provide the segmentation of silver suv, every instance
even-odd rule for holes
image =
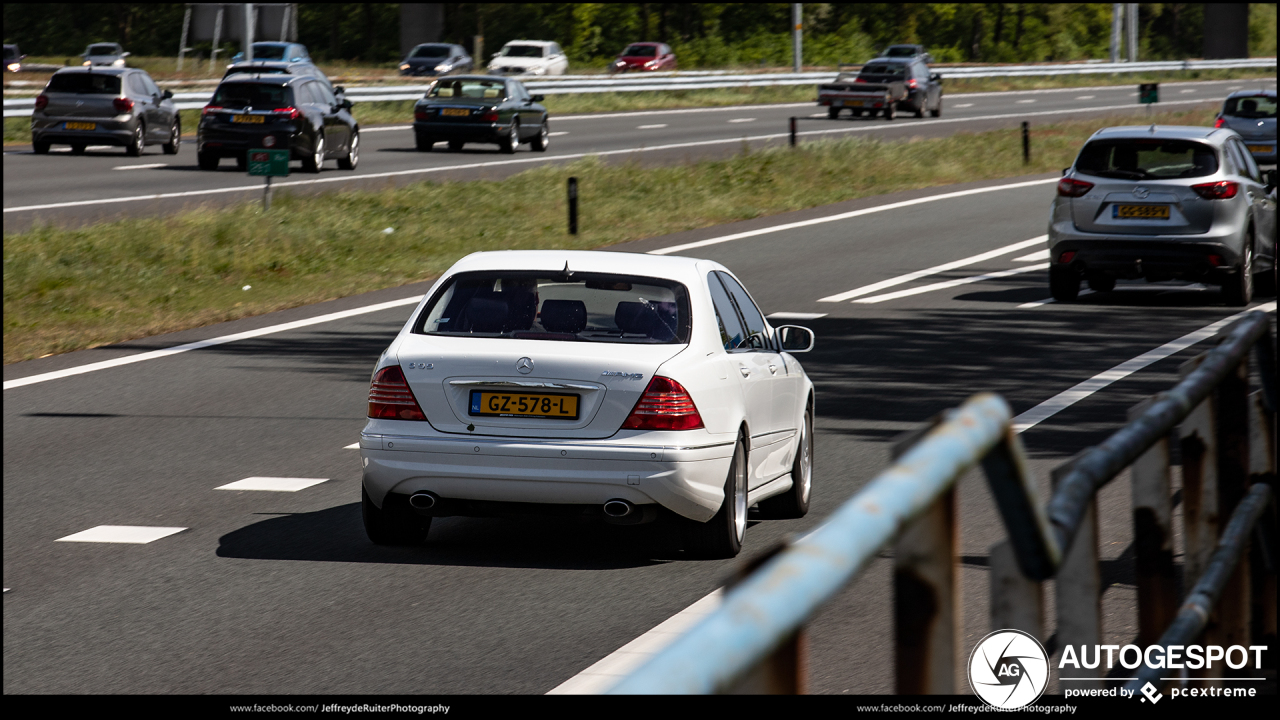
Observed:
[[[1076,299],[1083,279],[1094,292],[1112,291],[1117,279],[1145,279],[1150,282],[1177,279],[1220,285],[1227,304],[1247,305],[1253,297],[1253,275],[1271,270],[1263,277],[1273,279],[1276,259],[1275,230],[1275,170],[1269,170],[1265,178],[1237,133],[1228,129],[1152,125],[1098,130],[1084,145],[1073,166],[1064,170],[1053,204],[1048,232],[1051,295],[1060,303]]]
[[[181,131],[178,111],[172,100],[172,92],[160,90],[145,71],[129,68],[83,68],[63,68],[55,73],[36,101],[31,120],[32,143],[35,154],[46,154],[53,143],[69,144],[74,155],[82,153],[88,145],[107,145],[124,146],[129,156],[141,155],[146,145],[161,144],[166,154],[177,154],[180,145]]]

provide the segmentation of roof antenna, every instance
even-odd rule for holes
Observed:
[[[568,281],[572,277],[573,273],[570,269],[567,259],[561,274],[561,279],[564,281]]]
[[[1149,129],[1149,132],[1154,135],[1156,132],[1156,126],[1153,122]]]

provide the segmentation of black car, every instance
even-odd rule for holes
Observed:
[[[204,170],[216,170],[221,158],[233,157],[241,169],[247,167],[247,151],[251,149],[290,149],[292,159],[300,160],[305,171],[318,173],[325,159],[336,158],[341,169],[352,170],[358,164],[359,128],[350,111],[350,100],[336,98],[327,84],[308,76],[278,75],[239,75],[230,76],[219,85],[210,102],[202,111],[197,138],[198,165]]]
[[[536,151],[545,151],[549,145],[548,112],[539,102],[544,98],[540,95],[530,95],[520,81],[492,76],[458,76],[438,80],[429,87],[424,97],[414,105],[414,127],[416,146],[419,151],[430,151],[436,142],[446,141],[451,150],[460,150],[466,142],[495,143],[506,153],[515,153],[520,143],[527,143]]]
[[[399,65],[400,74],[404,76],[432,76],[472,72],[474,68],[473,60],[462,47],[458,45],[435,43],[425,43],[415,46]]]
[[[942,109],[942,82],[939,74],[931,73],[925,55],[916,55],[909,57],[882,57],[867,61],[857,79],[858,83],[885,83],[902,82],[906,89],[906,98],[896,103],[896,110],[910,110],[919,118],[923,118],[927,110],[932,117],[940,117]]]

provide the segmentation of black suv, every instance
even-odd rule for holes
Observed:
[[[204,170],[215,170],[221,158],[233,157],[241,170],[247,168],[247,151],[251,149],[290,149],[292,159],[300,160],[305,171],[318,172],[326,159],[337,158],[340,169],[353,170],[358,163],[359,141],[359,125],[349,112],[352,106],[349,100],[337,99],[327,84],[311,77],[276,74],[235,74],[222,81],[209,104],[203,109],[197,136],[198,165]]]
[[[940,117],[942,109],[942,83],[940,75],[931,72],[926,59],[928,55],[916,55],[909,57],[883,57],[870,60],[865,64],[857,79],[860,83],[880,83],[903,82],[906,92],[906,98],[897,102],[895,107],[899,110],[910,110],[919,118],[923,118],[927,112],[933,117]]]

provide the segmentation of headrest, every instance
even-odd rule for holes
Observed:
[[[652,303],[647,307],[642,302],[619,302],[615,311],[614,321],[618,328],[625,333],[634,334],[643,334],[655,340],[668,341],[676,336],[667,323],[674,324],[674,313],[668,312],[670,303]]]
[[[476,332],[503,332],[508,318],[508,306],[505,300],[497,299],[490,297],[473,297],[467,303],[467,315],[471,322],[471,331]]]
[[[541,323],[544,329],[551,332],[578,333],[586,327],[587,319],[586,307],[583,301],[549,299],[543,302],[540,317]]]

